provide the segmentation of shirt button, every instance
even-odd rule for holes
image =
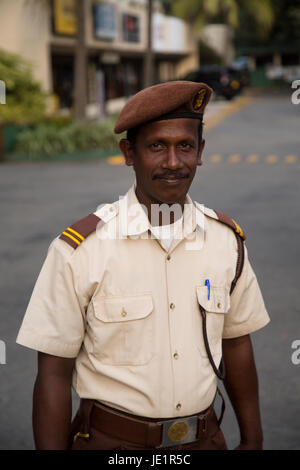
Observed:
[[[178,353],[174,353],[173,356],[174,359],[178,359],[179,357]]]
[[[169,255],[167,255],[167,260],[170,260],[171,258],[171,256]]]
[[[170,304],[170,309],[174,309],[175,308],[175,304],[173,303]]]
[[[123,309],[121,313],[121,314],[124,318],[127,314],[127,312]]]
[[[181,409],[181,403],[179,403],[176,405],[176,409],[179,410]]]

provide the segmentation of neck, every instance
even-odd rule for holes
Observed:
[[[136,196],[140,204],[144,205],[147,210],[147,214],[150,224],[155,226],[157,225],[161,226],[162,225],[172,224],[182,216],[184,208],[185,196],[182,200],[170,203],[166,203],[162,201],[157,200],[147,196],[146,194],[142,192],[138,186],[137,186],[135,190]],[[170,209],[173,204],[180,205],[181,211],[167,210],[168,211],[158,210],[160,211],[153,210],[153,205],[159,205],[166,204]]]

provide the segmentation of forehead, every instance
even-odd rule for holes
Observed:
[[[138,137],[143,139],[148,138],[190,138],[196,138],[198,134],[199,123],[199,119],[183,118],[178,119],[171,119],[153,122],[145,124],[139,128]]]

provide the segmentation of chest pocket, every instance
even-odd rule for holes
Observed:
[[[207,286],[196,286],[197,296],[197,300],[198,302],[206,312],[206,325],[208,341],[212,356],[217,356],[221,357],[222,353],[222,338],[225,316],[228,312],[230,307],[230,298],[229,289],[225,286],[216,286],[210,285],[210,295],[208,299],[208,290]],[[200,353],[203,357],[207,357],[207,354],[205,346],[201,327],[197,327],[197,334],[201,340],[197,342]],[[200,325],[202,322],[201,315],[199,310],[199,315]]]
[[[153,356],[154,352],[154,333],[153,300],[151,294],[144,294],[142,295],[116,297],[95,297],[92,301],[94,313],[92,328],[94,337],[94,345],[93,352],[103,364],[120,365],[140,365],[147,364]]]

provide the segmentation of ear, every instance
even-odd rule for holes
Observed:
[[[127,139],[121,139],[119,146],[124,156],[126,165],[129,166],[133,166],[134,162],[134,152],[131,145],[129,140]]]
[[[203,138],[200,144],[197,156],[197,165],[201,166],[203,164],[202,159],[202,155],[205,145],[205,141]]]

